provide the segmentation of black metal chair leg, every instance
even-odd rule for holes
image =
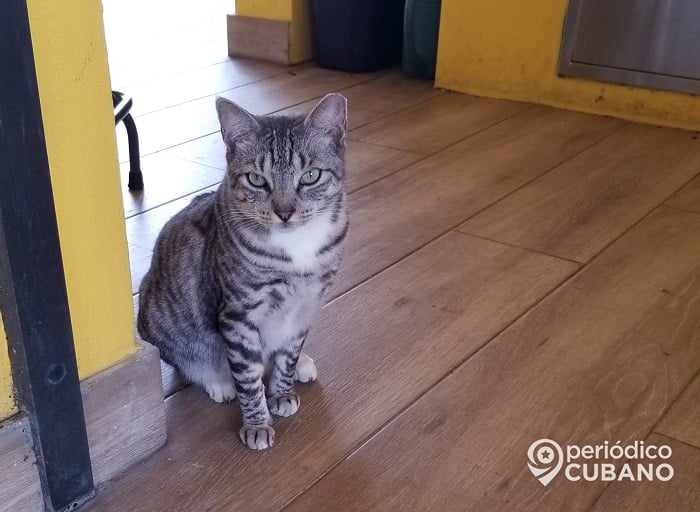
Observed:
[[[143,176],[140,166],[140,156],[138,134],[135,123],[130,113],[123,118],[123,122],[127,132],[129,149],[130,167],[128,185],[129,190],[143,190],[144,188]]]
[[[128,186],[129,190],[144,190],[144,185],[143,177],[140,165],[140,155],[138,134],[134,120],[130,113],[131,108],[133,103],[131,98],[118,91],[112,91],[112,95],[115,120],[115,125],[123,122],[127,131],[130,161],[130,168]]]

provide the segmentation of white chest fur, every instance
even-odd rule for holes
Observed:
[[[317,268],[317,252],[330,241],[336,228],[331,221],[331,212],[318,216],[303,226],[286,231],[276,230],[271,233],[270,240],[271,245],[281,250],[292,259],[292,263],[295,269],[302,271],[310,271]]]

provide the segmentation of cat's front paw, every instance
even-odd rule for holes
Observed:
[[[302,352],[298,359],[294,376],[294,380],[302,383],[306,383],[316,381],[318,377],[318,372],[314,360],[306,354]]]
[[[239,432],[239,437],[245,446],[253,450],[263,450],[273,446],[275,439],[275,430],[270,426],[266,424],[264,425],[243,425]]]
[[[268,405],[269,411],[273,414],[284,417],[291,416],[298,411],[300,404],[300,398],[296,393],[292,392],[292,393],[280,396],[277,396],[268,398]]]

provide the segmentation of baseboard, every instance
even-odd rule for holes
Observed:
[[[97,486],[122,472],[135,463],[150,455],[166,442],[166,430],[160,360],[158,350],[149,344],[138,342],[137,351],[125,360],[81,382],[81,387],[94,481]],[[43,500],[28,421],[24,415],[19,414],[0,424],[0,512],[11,511],[33,512],[43,510]]]
[[[0,423],[0,484],[0,512],[23,511],[31,512],[43,510],[44,503],[36,463],[29,423],[26,417],[22,413]]]
[[[290,22],[235,15],[227,15],[228,52],[229,56],[253,58],[287,65],[292,63],[290,59]]]
[[[125,360],[82,382],[81,387],[94,478],[96,486],[120,473],[136,462],[148,456],[162,446],[167,439],[159,352],[154,346],[139,342],[136,353]]]

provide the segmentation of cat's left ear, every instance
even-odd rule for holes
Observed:
[[[331,135],[336,140],[338,144],[342,144],[347,130],[347,101],[345,97],[337,93],[333,93],[325,96],[307,116],[304,122],[305,126]]]

